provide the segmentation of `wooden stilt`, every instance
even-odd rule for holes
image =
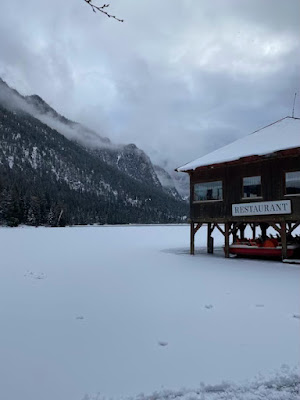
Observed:
[[[237,233],[238,229],[237,224],[232,224],[234,225],[232,230],[233,242],[233,243],[236,242],[237,238]]]
[[[262,234],[262,239],[265,240],[266,240],[267,236],[266,231],[267,233],[267,229],[269,225],[270,224],[265,223],[261,223],[260,226]]]
[[[239,230],[240,228],[240,239],[243,240],[244,240],[245,236],[244,235],[246,225],[245,224],[241,224]]]
[[[228,258],[229,258],[229,235],[230,225],[227,221],[225,224],[225,249],[224,247],[225,251],[225,257]]]
[[[207,253],[211,252],[209,250],[209,241],[211,233],[210,234],[211,230],[211,223],[207,223]]]
[[[191,221],[190,226],[190,254],[193,255],[194,255],[194,238],[195,234],[194,229],[194,223],[195,222]]]
[[[281,236],[282,254],[282,260],[286,259],[287,257],[287,239],[286,228],[286,224],[285,222],[281,222]]]
[[[190,226],[190,254],[194,255],[195,251],[195,236],[196,234],[203,224],[204,223],[197,223],[197,225],[195,225],[194,221],[191,221]]]
[[[213,228],[211,223],[208,223],[207,226],[207,253],[213,253],[214,249],[213,237],[211,235]]]
[[[253,223],[251,229],[252,227],[252,239],[254,240],[256,236],[256,223]]]

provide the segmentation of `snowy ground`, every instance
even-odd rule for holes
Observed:
[[[300,318],[300,267],[279,262],[238,259],[225,259],[220,248],[213,256],[206,254],[203,248],[207,232],[201,229],[197,235],[197,255],[188,255],[189,230],[187,226],[126,226],[120,227],[42,228],[0,228],[1,267],[0,272],[0,400],[78,400],[99,399],[103,397],[135,396],[139,399],[172,399],[180,397],[185,400],[246,399],[296,399],[299,382],[293,368],[299,368],[300,352],[299,334]],[[229,381],[241,386],[214,386]],[[215,243],[221,245],[220,236],[216,236]],[[264,378],[254,379],[260,372]],[[280,369],[284,363],[291,368]],[[279,370],[280,378],[272,376]],[[245,383],[246,379],[255,383]]]

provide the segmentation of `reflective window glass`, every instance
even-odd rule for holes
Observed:
[[[261,197],[261,176],[254,176],[250,177],[244,177],[243,180],[243,198]]]
[[[286,175],[286,194],[300,194],[300,171],[296,171],[292,172],[287,172]]]
[[[222,200],[223,196],[222,181],[213,181],[215,182],[210,182],[198,183],[194,185],[194,201],[203,201],[218,200]]]

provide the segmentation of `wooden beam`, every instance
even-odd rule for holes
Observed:
[[[294,225],[290,227],[287,233],[290,234],[292,233],[294,229],[295,229],[300,225],[300,221],[297,221]]]
[[[217,229],[225,236],[225,232],[222,230],[218,224],[219,223],[216,223],[214,224]],[[226,226],[226,223],[225,224]]]
[[[270,222],[269,225],[273,228],[280,234],[281,234],[281,228],[280,228],[275,224],[277,223]]]
[[[213,222],[211,225],[211,232],[212,234],[215,227],[215,225]]]
[[[237,229],[237,227],[238,223],[236,222],[234,223],[232,223],[232,229],[231,227],[229,233],[231,234],[235,234],[234,233]]]
[[[203,224],[202,223],[198,223],[196,227],[195,229],[194,227],[194,234],[196,234],[196,232],[200,229]]]
[[[212,224],[211,233],[212,233],[216,227],[217,224],[215,223]]]

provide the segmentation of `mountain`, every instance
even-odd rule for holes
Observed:
[[[80,144],[85,147],[90,151],[96,153],[101,160],[116,167],[121,171],[142,182],[147,182],[159,188],[163,185],[157,175],[157,172],[151,162],[150,158],[140,149],[135,144],[121,145],[116,145],[111,143],[110,139],[102,135],[79,123],[72,121],[61,115],[49,105],[38,95],[25,96],[21,96],[16,90],[12,89],[0,78],[0,105],[2,98],[2,103],[9,107],[13,105],[14,109],[25,111],[50,127],[56,130],[62,134],[67,138]],[[176,199],[180,198],[176,188],[171,192]],[[167,186],[165,192],[170,193],[169,189]],[[178,176],[174,176],[174,181],[177,181]]]
[[[190,194],[190,183],[188,174],[184,173],[178,173],[177,171],[173,170],[169,172],[174,183],[174,185],[181,198],[187,201],[189,200]]]
[[[172,195],[176,200],[181,198],[173,183],[174,190],[169,191],[169,181],[165,187],[164,180],[159,179],[158,175],[158,171],[146,154],[134,144],[122,145],[113,145],[109,138],[102,136],[81,124],[72,121],[60,115],[42,99],[38,95],[25,96],[26,101],[35,108],[34,115],[43,122],[57,130],[68,138],[81,144],[99,157],[103,161],[117,168],[121,171],[133,178],[141,182],[145,182],[158,188],[163,187],[165,192]]]
[[[0,104],[6,108],[25,112],[33,116],[39,120],[62,134],[69,139],[77,142],[87,147],[102,147],[111,145],[111,141],[107,138],[76,122],[70,120],[61,115],[49,105],[38,95],[23,96],[14,89],[10,88],[0,77]]]
[[[154,169],[157,176],[160,182],[166,193],[167,193],[175,198],[179,200],[182,200],[183,198],[179,193],[175,185],[175,181],[174,180],[171,176],[165,169],[160,166],[156,165],[154,165]]]
[[[67,119],[59,114],[38,96],[24,97],[0,80],[0,222],[15,225],[22,223],[36,225],[45,224],[52,225],[102,223],[143,223],[174,222],[184,220],[187,213],[187,205],[175,194],[168,193],[162,185],[148,156],[134,145],[113,146],[109,139],[98,135],[93,131]]]

